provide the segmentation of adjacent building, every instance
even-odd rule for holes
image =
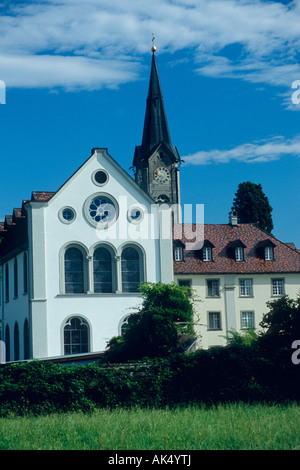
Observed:
[[[185,250],[186,244],[190,239],[186,240],[184,233],[182,238],[174,240],[174,276],[179,285],[187,285],[193,289],[195,298],[195,327],[198,337],[198,346],[205,348],[226,344],[226,336],[232,329],[239,332],[251,328],[258,329],[264,313],[268,311],[266,303],[286,294],[295,299],[300,293],[300,253],[292,243],[283,243],[259,228],[254,224],[238,224],[235,214],[230,213],[229,224],[204,224],[204,240],[202,248],[195,250]],[[188,232],[197,231],[197,226],[192,226]]]

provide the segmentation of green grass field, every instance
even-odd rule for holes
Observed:
[[[98,410],[90,414],[70,413],[36,417],[12,417],[0,419],[0,450],[7,450],[283,450],[300,449],[300,407],[295,404],[280,406],[232,404],[234,405],[221,405],[209,408],[193,407],[172,410],[136,409]]]

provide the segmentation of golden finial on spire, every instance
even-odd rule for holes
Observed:
[[[151,50],[154,54],[155,53],[157,49],[154,42],[155,40],[155,36],[153,32],[152,35],[152,42],[153,44]]]

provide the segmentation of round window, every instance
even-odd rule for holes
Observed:
[[[59,217],[62,222],[67,224],[71,223],[75,220],[76,216],[75,210],[73,208],[69,207],[63,207],[59,212]]]
[[[87,217],[94,226],[101,227],[106,227],[112,224],[117,219],[118,215],[117,203],[110,197],[102,194],[90,197],[86,202],[85,207],[85,212]]]
[[[108,180],[108,175],[106,171],[102,170],[98,170],[93,173],[92,178],[95,184],[101,186],[103,186]]]

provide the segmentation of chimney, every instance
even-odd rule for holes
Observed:
[[[229,214],[229,224],[233,226],[237,226],[238,222],[238,218],[237,213],[235,210],[232,210]]]

